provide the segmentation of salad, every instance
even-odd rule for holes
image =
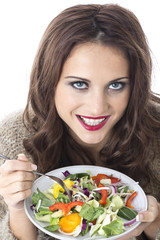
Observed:
[[[92,176],[91,172],[73,173],[67,171],[63,172],[64,178],[64,182],[70,190],[72,194],[72,202],[71,202],[61,186],[57,183],[55,183],[49,188],[42,192],[37,188],[37,192],[34,192],[32,196],[32,203],[31,208],[37,221],[46,223],[45,229],[51,232],[59,232],[65,235],[76,237],[80,235],[84,236],[87,232],[91,238],[99,236],[107,238],[113,236],[118,235],[126,231],[126,229],[136,222],[136,217],[139,211],[133,207],[132,200],[137,197],[137,192],[130,188],[128,184],[124,184],[121,179],[110,175],[99,173],[95,176]]]

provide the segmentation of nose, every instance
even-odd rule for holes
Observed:
[[[107,97],[104,92],[100,90],[95,90],[97,91],[93,91],[88,98],[89,98],[88,101],[88,105],[89,111],[92,116],[100,116],[104,114],[106,114],[107,110],[109,106],[109,103]]]

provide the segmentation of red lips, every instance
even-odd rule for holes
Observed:
[[[79,121],[84,128],[89,131],[96,131],[100,129],[106,124],[110,117],[110,115],[97,117],[93,117],[78,115],[76,115]],[[85,122],[83,122],[87,119],[94,119],[92,120],[104,119],[102,122],[98,123],[95,125],[89,125]],[[84,121],[83,119],[84,117]]]

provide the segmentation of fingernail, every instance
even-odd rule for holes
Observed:
[[[31,164],[32,171],[33,170],[37,170],[37,165],[33,164]]]
[[[140,215],[139,213],[136,217],[136,221],[142,222],[144,218],[144,215],[140,213]]]

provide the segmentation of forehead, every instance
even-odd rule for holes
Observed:
[[[88,42],[84,43],[75,45],[75,47],[73,47],[70,53],[68,58],[71,57],[72,57],[76,54],[82,52],[87,52],[85,53],[95,51],[97,50],[98,51],[101,49],[106,52],[107,50],[113,53],[114,54],[120,55],[124,58],[126,58],[126,56],[123,50],[122,49],[115,46],[109,45],[109,44],[107,45],[106,43],[106,45],[99,42]]]
[[[97,74],[102,75],[107,75],[111,74],[114,75],[110,77],[120,77],[116,75],[124,75],[129,74],[129,62],[125,56],[125,55],[121,49],[96,43],[86,43],[84,44],[80,44],[74,47],[72,50],[63,67],[62,74],[65,72],[66,74],[70,74],[70,72],[77,74],[77,73],[81,75],[81,77],[86,74],[92,74],[97,77]],[[83,76],[86,77],[88,76]]]

